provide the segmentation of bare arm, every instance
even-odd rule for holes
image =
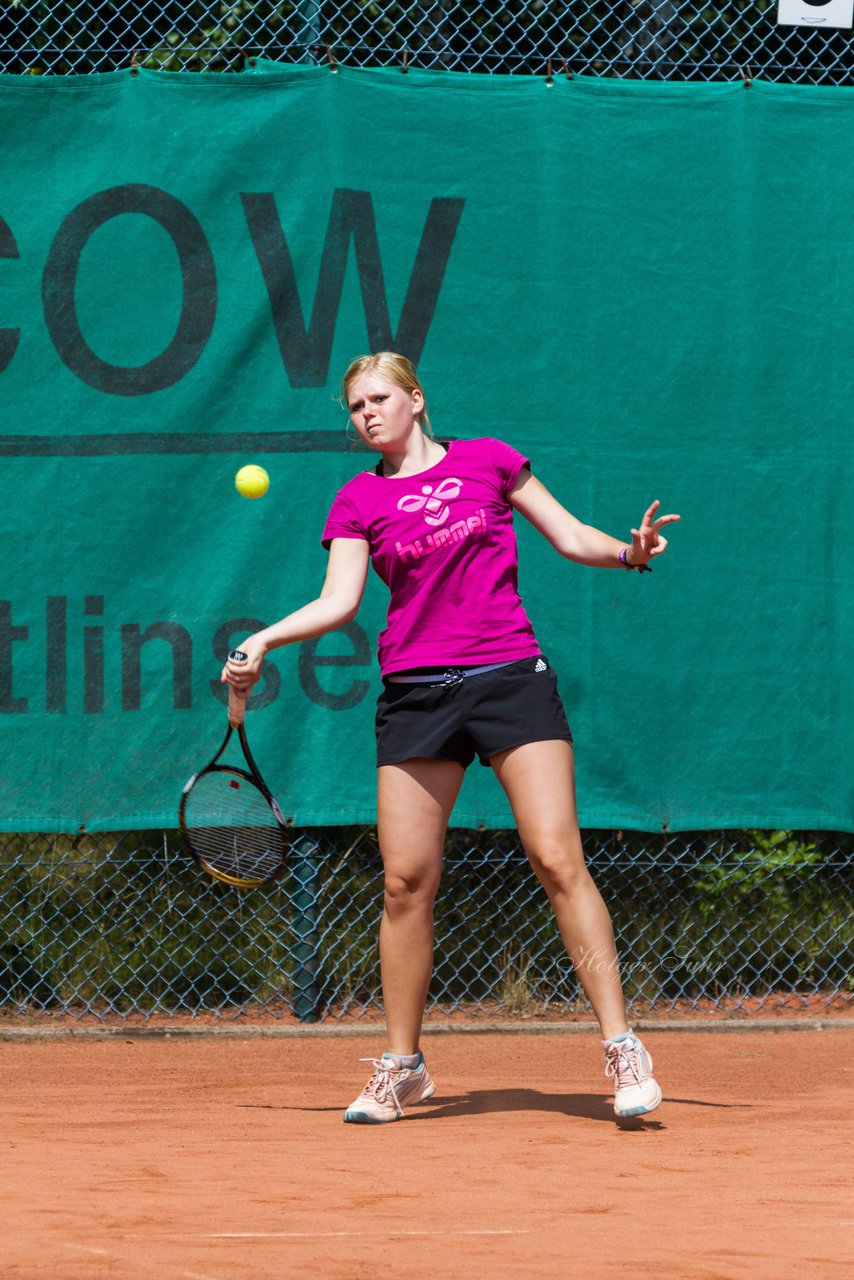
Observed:
[[[221,681],[230,683],[240,695],[247,696],[259,678],[263,661],[270,650],[316,637],[337,629],[355,617],[363,596],[369,563],[368,543],[358,539],[336,538],[331,543],[325,581],[319,596],[271,626],[248,637],[238,646],[247,656],[247,661],[236,665],[230,659],[223,668]]]
[[[613,568],[622,566],[618,555],[626,547],[630,565],[645,564],[655,556],[663,553],[667,546],[667,539],[660,536],[660,530],[666,525],[679,520],[679,515],[671,514],[655,518],[660,504],[656,499],[647,510],[639,529],[632,529],[632,542],[628,544],[580,521],[558,502],[545,486],[525,468],[521,472],[510,494],[510,502],[551,544],[564,557],[580,564]]]

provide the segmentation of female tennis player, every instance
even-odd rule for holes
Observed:
[[[643,1116],[662,1101],[650,1055],[627,1021],[610,915],[586,867],[576,814],[572,739],[552,669],[540,649],[518,593],[514,511],[528,519],[562,556],[579,564],[641,571],[667,548],[661,530],[680,517],[657,514],[659,502],[653,502],[627,544],[577,520],[534,476],[528,459],[500,439],[484,438],[439,443],[430,428],[423,389],[413,366],[402,356],[386,351],[354,360],[343,375],[343,396],[358,437],[380,456],[376,466],[355,476],[336,495],[322,535],[330,557],[320,597],[240,643],[246,663],[227,663],[221,678],[247,697],[268,651],[330,632],[356,617],[371,562],[390,590],[389,613],[377,647],[383,683],[377,708],[378,834],[385,875],[384,909],[380,930],[380,960],[388,1042],[366,1087],[343,1115],[348,1123],[377,1124],[401,1119],[405,1107],[432,1096],[435,1090],[418,1042],[433,964],[433,905],[440,878],[446,828],[467,767],[475,757],[492,769],[509,800],[524,849],[550,900],[564,943],[602,1030],[606,1076],[613,1077],[617,1116]]]

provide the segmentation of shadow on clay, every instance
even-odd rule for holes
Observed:
[[[408,1119],[437,1119],[447,1117],[496,1113],[523,1112],[555,1113],[603,1122],[629,1130],[663,1130],[666,1126],[655,1112],[648,1116],[619,1119],[614,1114],[611,1098],[599,1094],[577,1093],[550,1094],[531,1089],[474,1090],[467,1094],[431,1100],[406,1113]],[[732,1104],[702,1102],[697,1100],[666,1098],[663,1105],[682,1105],[729,1108]]]

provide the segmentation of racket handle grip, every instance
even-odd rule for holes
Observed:
[[[243,723],[245,718],[246,698],[239,696],[233,686],[229,684],[228,713],[228,722],[234,729],[239,728]],[[232,650],[229,654],[229,659],[236,662],[247,661],[247,655],[240,650]]]

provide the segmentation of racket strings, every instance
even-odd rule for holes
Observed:
[[[260,884],[277,874],[283,862],[284,834],[266,796],[251,780],[225,769],[217,769],[198,778],[186,796],[183,819],[185,837],[192,853],[213,874],[229,883],[249,886]]]

